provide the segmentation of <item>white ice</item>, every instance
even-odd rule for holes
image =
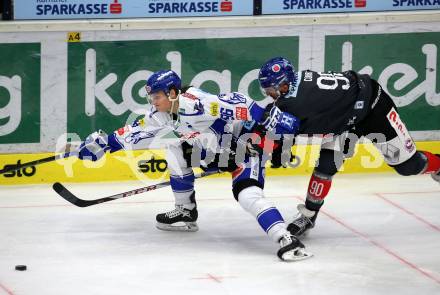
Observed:
[[[171,191],[167,188],[87,208],[77,208],[62,199],[47,185],[12,187],[6,186],[0,187],[0,294],[26,295],[31,294],[205,294],[277,294],[400,294],[440,294],[440,185],[427,176],[401,177],[391,174],[358,175],[336,175],[330,194],[317,221],[317,225],[303,241],[314,257],[304,261],[288,263],[279,261],[275,254],[278,248],[262,231],[252,216],[245,212],[233,198],[229,179],[200,179],[196,183],[200,231],[193,233],[162,232],[155,228],[155,215],[173,207]],[[275,202],[287,221],[293,218],[297,205],[305,195],[308,177],[269,177],[266,184],[266,196]],[[73,192],[85,198],[96,198],[138,187],[143,183],[126,182],[117,184],[66,184]],[[29,270],[22,272],[14,270],[14,265],[25,264]]]

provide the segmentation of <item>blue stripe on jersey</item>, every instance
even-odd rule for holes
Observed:
[[[284,221],[279,211],[274,207],[270,207],[262,212],[257,216],[257,220],[260,225],[266,233],[275,225],[279,223],[283,223]]]
[[[262,119],[264,112],[265,109],[259,106],[257,103],[253,102],[252,102],[249,107],[249,111],[252,118],[254,120],[258,122],[260,122]]]
[[[191,191],[194,187],[194,180],[195,178],[193,173],[183,176],[170,176],[170,183],[173,191],[176,192],[184,192]]]
[[[212,125],[210,127],[211,130],[217,134],[220,135],[224,133],[224,128],[227,122],[221,119],[216,119]]]
[[[117,133],[113,133],[108,136],[108,145],[111,147],[110,152],[114,152],[119,150],[123,148],[124,148],[124,146],[119,139],[116,134]]]
[[[197,110],[197,112],[195,113],[189,114],[182,112],[178,112],[178,115],[183,116],[196,116],[203,115],[204,113],[204,111],[202,110]]]

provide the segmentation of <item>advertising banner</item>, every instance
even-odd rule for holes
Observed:
[[[38,143],[40,140],[40,76],[41,52],[39,43],[13,43],[9,44],[0,44],[0,85],[0,144],[19,143]]]
[[[438,65],[437,61],[438,49],[440,45],[440,33],[403,33],[399,34],[342,35],[336,36],[325,36],[325,70],[353,70],[370,75],[379,81],[385,91],[391,96],[398,107],[400,115],[411,130],[440,130],[440,94],[439,90],[440,80],[437,69]]]
[[[0,155],[0,169],[9,169],[15,167],[22,168],[15,171],[5,173],[0,175],[0,185],[11,184],[27,184],[47,182],[49,183],[60,182],[87,182],[92,180],[99,181],[134,180],[139,180],[147,182],[155,182],[166,181],[168,178],[167,164],[163,150],[150,150],[142,151],[126,152],[122,151],[111,154],[96,162],[86,161],[82,161],[75,157],[66,158],[44,164],[27,167],[21,167],[21,164],[54,155],[50,153],[42,154],[24,154]]]
[[[253,0],[14,0],[14,18],[18,20],[45,19],[86,19],[109,18],[176,17],[203,16],[220,16],[253,15]]]
[[[440,9],[440,0],[262,0],[262,14],[289,14],[314,13],[352,12],[387,11],[410,10]]]
[[[296,53],[299,47],[299,37],[284,37],[238,38],[210,39],[162,40],[111,42],[91,42],[69,43],[68,50],[68,132],[77,133],[82,138],[99,128],[109,132],[127,124],[128,115],[147,105],[145,97],[145,80],[155,71],[171,68],[182,77],[183,84],[202,88],[211,93],[224,93],[237,90],[248,94],[257,99],[263,99],[257,79],[260,63],[276,55],[282,55],[297,61]]]
[[[184,85],[192,85],[213,93],[236,91],[242,92],[257,100],[263,98],[257,80],[259,68],[264,61],[275,56],[284,56],[290,59],[298,70],[338,71],[351,69],[369,74],[380,82],[384,90],[389,93],[398,107],[402,117],[415,140],[435,141],[440,139],[440,77],[438,69],[438,53],[440,33],[435,31],[438,25],[435,21],[427,23],[393,24],[366,27],[362,25],[302,26],[302,30],[293,30],[289,25],[276,30],[272,27],[233,29],[187,29],[155,31],[150,30],[61,32],[32,32],[0,33],[0,55],[7,58],[0,59],[0,154],[44,153],[62,149],[66,142],[78,142],[99,128],[109,133],[133,121],[147,104],[145,97],[145,81],[152,72],[162,69],[172,69],[182,77]],[[5,164],[16,164],[19,159]],[[66,134],[77,135],[65,138]]]

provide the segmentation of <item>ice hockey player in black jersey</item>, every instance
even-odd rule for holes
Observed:
[[[279,57],[268,60],[261,68],[258,79],[263,92],[274,99],[274,106],[268,119],[272,124],[265,122],[265,126],[277,127],[276,131],[284,129],[279,128],[286,124],[286,117],[294,115],[299,123],[299,131],[295,134],[323,135],[319,159],[310,179],[305,204],[298,205],[298,215],[288,227],[289,231],[297,237],[314,227],[317,215],[330,189],[333,177],[342,165],[345,159],[351,157],[356,143],[361,136],[371,140],[384,157],[387,164],[395,169],[398,174],[406,176],[421,174],[430,174],[435,181],[440,182],[440,156],[426,151],[418,151],[404,123],[399,116],[396,106],[390,97],[377,82],[369,76],[360,74],[353,71],[333,72],[296,71],[292,65],[287,59]]]

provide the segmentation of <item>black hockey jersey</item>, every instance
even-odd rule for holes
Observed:
[[[330,72],[325,73],[310,71],[302,71],[298,73],[298,78],[295,87],[285,96],[278,99],[275,104],[280,110],[294,115],[300,119],[300,134],[339,134],[350,129],[358,122],[364,118],[370,108],[372,94],[371,93],[371,81],[369,75],[361,75],[352,71],[348,71],[340,73]]]

